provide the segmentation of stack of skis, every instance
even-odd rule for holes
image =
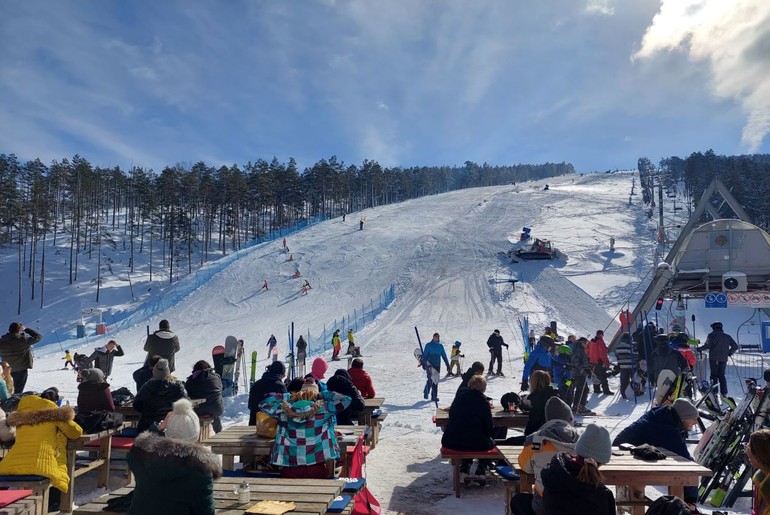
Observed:
[[[762,428],[767,421],[770,404],[770,386],[760,390],[754,380],[746,380],[747,392],[743,400],[733,408],[720,415],[705,431],[695,450],[695,461],[712,470],[713,475],[702,479],[698,493],[698,502],[718,507],[731,507],[743,491],[753,472],[744,451],[751,433]]]

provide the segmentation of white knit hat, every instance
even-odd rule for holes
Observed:
[[[198,415],[193,411],[191,402],[185,398],[181,398],[173,403],[173,413],[167,423],[165,431],[165,437],[172,438],[188,441],[197,441],[200,430]]]

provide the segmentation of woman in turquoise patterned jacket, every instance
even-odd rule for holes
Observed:
[[[332,476],[333,468],[329,462],[340,457],[339,447],[335,433],[336,420],[335,415],[345,409],[351,402],[350,397],[329,391],[319,393],[317,384],[310,379],[299,392],[271,395],[260,403],[260,409],[268,415],[279,420],[270,463],[281,467],[281,476],[289,478],[328,478]]]

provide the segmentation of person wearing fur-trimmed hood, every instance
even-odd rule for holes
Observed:
[[[79,438],[84,431],[74,420],[75,412],[71,406],[58,407],[55,402],[36,395],[23,396],[19,402],[17,410],[7,416],[7,425],[16,427],[16,442],[0,462],[0,474],[15,475],[37,475],[50,478],[52,487],[67,493],[70,479],[68,474],[67,457],[67,441]]]
[[[127,462],[136,479],[136,485],[127,515],[151,515],[180,514],[203,515],[214,514],[213,481],[223,475],[218,457],[202,446],[196,443],[199,427],[197,418],[188,399],[180,399],[174,403],[174,408],[164,421],[165,437],[148,432],[139,435],[127,456]]]

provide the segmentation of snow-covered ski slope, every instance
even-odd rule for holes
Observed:
[[[438,331],[447,351],[455,340],[463,341],[464,369],[477,360],[488,363],[487,338],[497,327],[511,347],[504,355],[504,378],[491,378],[487,394],[498,400],[504,392],[519,390],[522,346],[517,319],[526,315],[538,334],[549,321],[557,320],[561,334],[593,335],[598,328],[612,334],[619,326],[612,320],[652,267],[654,247],[653,228],[637,195],[629,206],[632,172],[552,178],[545,181],[457,191],[349,214],[345,223],[338,217],[287,237],[287,243],[296,261],[288,262],[280,240],[255,247],[192,294],[148,323],[155,330],[161,317],[169,320],[183,347],[177,358],[177,376],[187,377],[195,360],[211,358],[211,349],[231,334],[245,340],[245,352],[259,352],[258,378],[267,363],[265,345],[271,333],[277,336],[282,356],[287,352],[286,333],[292,321],[297,334],[310,330],[316,333],[394,284],[397,296],[389,308],[356,335],[379,395],[385,395],[388,414],[380,443],[370,456],[368,475],[370,487],[389,513],[428,514],[457,513],[501,513],[504,491],[496,488],[470,490],[459,500],[452,493],[450,469],[439,457],[440,433],[430,420],[435,406],[421,397],[425,373],[415,365],[415,325],[425,342]],[[60,346],[49,338],[46,346],[38,350],[28,386],[41,389],[56,384],[73,403],[77,388],[71,372],[61,371]],[[75,302],[53,302],[69,294],[64,290],[46,292],[54,305],[41,312],[33,307],[17,318],[13,298],[1,302],[3,320],[18,320],[45,333],[57,329],[51,321],[78,318],[80,306]],[[127,356],[116,359],[111,385],[134,387],[131,374],[144,360],[145,325],[107,335],[122,344]],[[512,263],[504,255],[524,225],[532,229],[532,236],[548,239],[566,256],[561,260]],[[614,431],[636,418],[646,407],[609,397],[590,396],[589,408],[612,415],[601,423]],[[246,393],[227,400],[226,424],[247,422]],[[449,406],[460,379],[442,377],[439,387],[440,406]],[[15,261],[7,255],[0,264],[0,278],[16,277]],[[89,337],[89,341],[66,346],[84,353],[105,342],[106,338]],[[110,299],[131,298],[117,283],[111,285]],[[304,277],[313,285],[307,296],[299,295]],[[704,338],[708,322],[702,321],[695,335]],[[78,287],[87,291],[93,284],[84,279]],[[367,217],[363,231],[357,227],[360,216]],[[609,237],[615,237],[615,252],[609,252]],[[303,279],[291,278],[297,264]],[[269,281],[270,291],[260,291],[264,280]],[[82,501],[99,492],[77,496]]]

